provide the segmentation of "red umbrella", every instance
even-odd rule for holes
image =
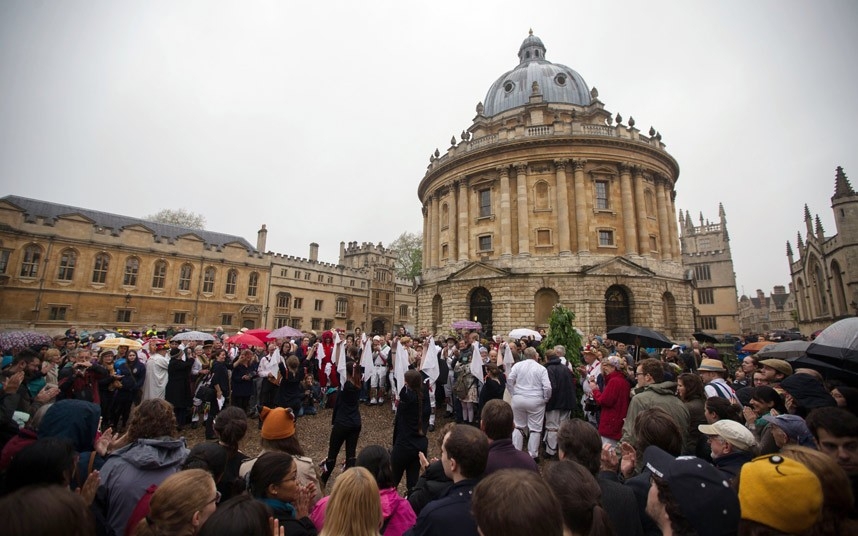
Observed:
[[[240,333],[230,337],[226,341],[235,344],[244,344],[249,346],[266,347],[265,343],[257,337],[246,333]]]
[[[253,329],[243,332],[247,335],[251,335],[256,337],[262,341],[266,341],[271,331],[266,329],[259,328],[257,329]]]
[[[763,348],[770,345],[777,344],[773,341],[758,341],[760,342],[749,343],[742,347],[742,351],[745,352],[752,353],[760,351]]]

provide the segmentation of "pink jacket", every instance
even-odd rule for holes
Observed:
[[[401,536],[416,523],[416,515],[407,500],[399,496],[395,488],[380,489],[380,496],[383,519],[387,524],[382,536]],[[310,516],[317,530],[321,531],[323,527],[326,507],[330,496],[326,496],[317,502]]]

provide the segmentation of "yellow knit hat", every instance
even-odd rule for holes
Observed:
[[[822,510],[823,496],[821,484],[816,475],[800,462],[777,455],[757,457],[742,467],[739,483],[739,499],[741,507],[741,518],[759,523],[785,533],[794,534],[804,532],[816,523]]]

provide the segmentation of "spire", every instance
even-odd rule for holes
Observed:
[[[725,221],[726,214],[722,203],[719,202],[719,216],[723,223],[724,219]]]
[[[833,198],[845,197],[855,195],[855,193],[842,167],[838,166],[836,170],[835,191]]]
[[[804,245],[802,237],[799,231],[797,234],[797,247],[800,253],[803,248],[804,248]]]
[[[699,213],[699,217],[700,225],[701,227],[705,225],[705,221],[703,216],[702,211]]]
[[[793,256],[793,250],[792,250],[790,241],[786,241],[786,253],[791,262],[792,262]]]
[[[685,235],[685,222],[684,215],[682,209],[679,209],[679,214],[678,215],[679,221],[679,225],[680,237],[684,237]]]
[[[821,240],[824,238],[824,231],[819,215],[816,215],[815,220],[815,232],[818,238]]]
[[[690,211],[686,211],[686,229],[689,235],[690,234],[694,234],[694,226],[692,218],[691,219]]]
[[[806,226],[808,236],[813,235],[813,222],[807,203],[804,206],[804,219]]]

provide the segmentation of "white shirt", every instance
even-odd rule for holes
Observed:
[[[273,354],[264,356],[260,359],[258,369],[258,376],[264,378],[268,378],[270,375],[276,378],[279,373],[279,365],[282,361],[279,351],[275,351]]]
[[[592,389],[589,383],[589,378],[592,377],[596,379],[602,374],[601,363],[600,361],[594,361],[594,363],[590,365],[586,365],[586,375],[582,376],[581,381],[580,379],[583,389],[585,398],[591,395]]]
[[[511,395],[535,398],[541,398],[547,402],[551,398],[552,389],[547,370],[545,367],[533,359],[526,359],[515,364],[512,368],[507,381],[507,387]]]

